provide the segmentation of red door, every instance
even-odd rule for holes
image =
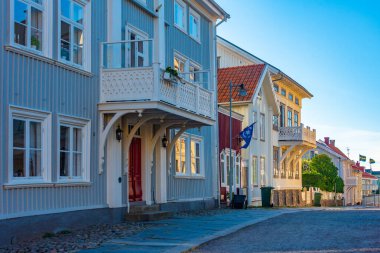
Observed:
[[[132,142],[130,146],[129,155],[129,201],[142,201],[142,196],[141,175],[141,139],[139,138],[133,138]]]

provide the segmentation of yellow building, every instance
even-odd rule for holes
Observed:
[[[270,185],[265,185],[274,187],[273,202],[275,206],[294,206],[303,204],[301,195],[302,187],[302,157],[307,151],[316,147],[316,131],[304,126],[301,122],[302,116],[302,100],[306,98],[312,98],[312,94],[301,85],[275,67],[269,64],[237,46],[218,36],[217,43],[217,62],[219,68],[224,68],[260,64],[267,64],[270,77],[273,88],[272,91],[275,95],[277,104],[280,110],[279,116],[273,115],[273,122],[271,132],[271,151],[272,162],[269,175],[271,175]],[[245,117],[250,117],[249,112]]]

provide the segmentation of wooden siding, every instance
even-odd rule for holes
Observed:
[[[91,119],[91,184],[79,186],[49,187],[42,187],[7,189],[0,187],[0,218],[14,217],[40,213],[58,212],[66,210],[72,210],[92,208],[106,205],[106,187],[105,174],[99,175],[97,171],[98,139],[98,132],[97,103],[99,99],[99,43],[106,40],[106,1],[92,1],[92,28],[91,47],[92,77],[75,72],[52,63],[5,50],[4,46],[8,44],[8,30],[9,0],[0,1],[0,83],[0,131],[1,135],[0,144],[0,185],[6,184],[8,180],[8,143],[9,139],[8,132],[8,113],[9,105],[32,108],[31,109],[48,111],[52,113],[52,160],[48,169],[52,171],[52,179],[53,183],[57,181],[58,173],[57,158],[57,114],[63,114]],[[53,26],[54,41],[57,42],[57,25]],[[53,56],[57,57],[57,47],[55,42]]]
[[[123,41],[125,38],[125,32],[126,34],[125,27],[127,25],[131,25],[136,28],[148,34],[149,38],[153,38],[154,34],[154,17],[146,10],[153,11],[153,0],[147,0],[147,10],[137,4],[132,0],[128,0],[123,2],[122,18],[123,30]]]

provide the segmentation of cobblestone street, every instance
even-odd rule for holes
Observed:
[[[331,210],[290,213],[279,216],[248,227],[237,232],[215,240],[210,242],[195,250],[196,253],[217,252],[306,252],[380,252],[380,212],[372,210],[353,210],[343,211],[341,208],[336,210]]]

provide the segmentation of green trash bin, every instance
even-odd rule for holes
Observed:
[[[321,206],[321,198],[322,194],[318,192],[315,192],[314,195],[314,201],[313,205],[319,207]]]
[[[271,202],[271,195],[272,189],[275,189],[272,187],[261,187],[260,190],[261,188],[261,193],[262,207],[272,207]]]

